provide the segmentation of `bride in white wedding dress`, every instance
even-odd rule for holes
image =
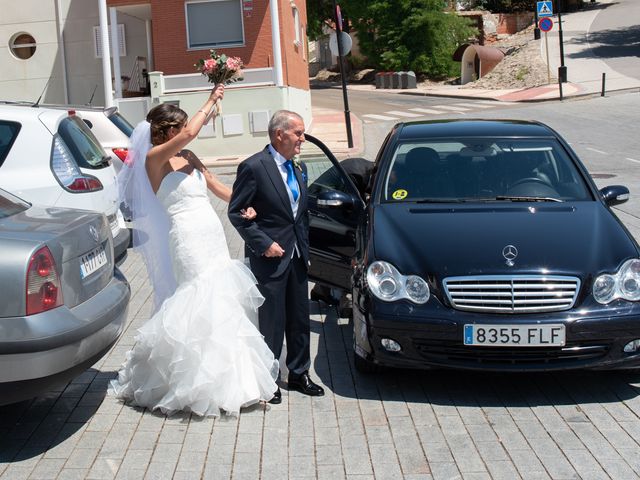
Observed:
[[[222,225],[210,203],[207,189],[228,202],[231,190],[210,174],[195,155],[182,150],[198,133],[217,99],[222,98],[224,87],[220,85],[214,88],[207,102],[187,124],[186,113],[174,106],[163,103],[150,111],[146,121],[138,125],[132,136],[130,154],[133,160],[127,165],[121,187],[133,211],[134,247],[139,246],[153,284],[158,310],[138,331],[134,345],[116,379],[111,382],[109,392],[134,404],[170,414],[179,410],[203,416],[218,416],[222,411],[236,416],[241,407],[270,399],[277,389],[278,364],[257,328],[257,310],[263,301],[251,272],[241,261],[230,258]],[[246,218],[256,215],[250,208]]]

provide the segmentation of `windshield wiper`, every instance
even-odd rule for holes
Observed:
[[[488,200],[504,201],[525,202],[562,202],[562,200],[552,197],[523,196],[508,196],[500,195]]]

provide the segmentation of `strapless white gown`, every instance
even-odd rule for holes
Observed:
[[[157,196],[168,212],[171,224],[169,238],[173,269],[177,285],[176,293],[164,301],[158,312],[138,330],[135,347],[127,353],[126,362],[115,380],[111,381],[110,392],[137,405],[171,414],[176,411],[189,411],[202,416],[217,416],[222,411],[236,415],[240,408],[272,397],[277,388],[278,363],[257,329],[257,309],[264,301],[255,284],[255,277],[241,261],[230,258],[223,227],[208,198],[205,177],[195,170],[192,175],[171,171],[162,181]]]

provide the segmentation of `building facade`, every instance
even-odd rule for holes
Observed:
[[[245,65],[244,81],[228,86],[221,117],[202,131],[202,137],[193,146],[194,151],[205,157],[229,156],[246,154],[266,144],[266,120],[276,109],[285,108],[297,111],[310,123],[311,119],[305,0],[22,0],[19,8],[6,7],[0,20],[0,64],[4,67],[0,76],[1,100],[35,101],[41,96],[41,103],[116,105],[133,124],[139,121],[154,104],[170,101],[180,105],[188,114],[194,113],[204,101],[210,87],[206,78],[195,70],[194,63],[209,55],[209,49],[241,58]],[[13,0],[2,2],[17,5]],[[102,52],[108,52],[108,62]]]

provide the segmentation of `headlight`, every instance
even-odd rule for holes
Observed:
[[[632,259],[625,262],[617,273],[613,274],[605,274],[598,276],[594,282],[593,289],[593,295],[596,301],[602,304],[606,304],[616,299],[620,298],[630,301],[636,301],[640,300],[640,259]]]
[[[428,301],[430,294],[428,284],[420,277],[415,275],[403,276],[391,263],[380,261],[376,261],[370,265],[367,271],[367,280],[368,286],[372,293],[378,298],[384,301],[390,302],[402,299],[408,299],[413,302],[419,304],[423,304]]]

